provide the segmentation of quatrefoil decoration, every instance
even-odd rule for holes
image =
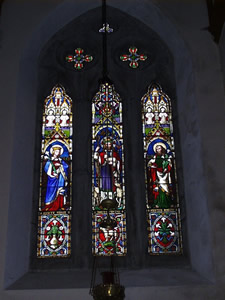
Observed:
[[[129,50],[130,53],[128,54],[124,54],[120,56],[120,59],[123,61],[130,61],[129,66],[134,69],[138,68],[139,64],[138,62],[141,61],[145,61],[147,58],[147,56],[143,54],[138,54],[137,52],[138,50],[139,49],[133,46],[134,47],[130,47]]]
[[[74,68],[78,70],[81,70],[84,66],[84,62],[91,62],[93,60],[93,56],[89,55],[84,55],[84,50],[82,48],[79,48],[75,49],[75,55],[70,55],[66,56],[66,61],[69,62],[74,62]]]

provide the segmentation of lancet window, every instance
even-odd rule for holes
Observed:
[[[92,206],[93,228],[93,254],[101,256],[118,255],[126,255],[126,226],[125,203],[124,165],[123,136],[122,113],[122,103],[119,95],[115,91],[114,86],[108,83],[103,83],[93,99],[92,104],[92,181]],[[110,221],[112,226],[109,226]]]
[[[182,249],[181,235],[180,216],[176,168],[174,140],[173,133],[173,127],[171,101],[168,96],[164,93],[159,85],[154,84],[149,87],[148,92],[142,97],[142,111],[143,133],[144,151],[145,169],[147,218],[149,226],[149,254],[174,254],[181,253]]]
[[[44,102],[42,125],[41,157],[40,176],[39,212],[38,213],[38,236],[37,255],[39,258],[60,257],[66,257],[70,255],[71,249],[71,218],[72,180],[72,100],[66,93],[64,87],[57,86],[53,88],[51,93]]]

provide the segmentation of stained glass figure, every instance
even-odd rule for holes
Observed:
[[[115,247],[109,251],[101,251],[100,249],[102,246],[97,240],[96,228],[99,228],[98,221],[106,216],[106,207],[110,207],[110,218],[116,222],[118,213],[124,214],[125,210],[125,197],[124,174],[123,134],[122,117],[122,103],[120,97],[115,91],[113,85],[107,84],[101,84],[99,92],[95,96],[92,102],[92,145],[93,149],[92,168],[93,179],[92,196],[93,222],[93,241],[95,241],[93,245],[93,253],[99,255],[112,255],[110,254],[124,255],[127,251],[125,246],[123,253]],[[123,217],[119,227],[124,238],[125,235],[125,222]],[[106,235],[105,238],[107,240],[107,232],[102,232],[101,236]],[[96,212],[98,212],[101,216],[96,217]]]
[[[175,151],[174,145],[172,117],[171,102],[168,96],[164,93],[159,85],[151,85],[142,99],[142,109],[143,131],[146,184],[147,212],[150,232],[149,237],[149,251],[151,254],[168,253],[179,253],[182,251],[180,227],[180,215],[176,174]]]
[[[39,213],[39,225],[38,248],[38,257],[64,257],[70,254],[70,221],[72,190],[72,104],[72,100],[65,92],[64,88],[58,86],[53,88],[50,96],[46,98],[43,111],[41,157],[40,182]]]
[[[130,47],[129,50],[130,53],[128,54],[124,54],[120,56],[120,59],[123,61],[130,61],[129,66],[134,69],[138,68],[139,64],[138,61],[145,61],[147,58],[147,56],[143,54],[137,54],[138,48],[134,47]]]
[[[84,66],[84,62],[91,62],[93,60],[93,56],[89,55],[84,55],[84,50],[82,48],[79,48],[75,49],[75,55],[70,55],[66,56],[66,61],[69,62],[74,62],[74,68],[78,70],[81,70]]]

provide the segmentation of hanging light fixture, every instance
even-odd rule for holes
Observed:
[[[90,294],[92,295],[94,300],[123,300],[125,297],[125,290],[124,286],[120,285],[119,275],[118,271],[113,268],[111,270],[103,272],[101,272],[102,278],[102,283],[92,286],[90,290]]]
[[[125,288],[120,284],[120,280],[119,273],[115,265],[115,256],[117,256],[116,248],[117,241],[116,243],[117,225],[118,227],[116,220],[111,217],[110,211],[118,209],[118,203],[114,197],[108,197],[101,202],[101,208],[107,212],[107,216],[100,222],[99,230],[102,229],[107,234],[111,236],[110,242],[113,248],[110,257],[108,257],[109,265],[108,269],[101,272],[97,264],[98,260],[102,257],[94,256],[92,272],[92,277],[91,282],[90,293],[93,297],[94,300],[123,300],[125,297]],[[101,84],[105,84],[107,86],[111,86],[112,84],[108,77],[107,62],[107,34],[113,32],[113,29],[109,27],[106,18],[106,0],[102,0],[102,27],[99,31],[103,36],[103,64],[102,77]],[[97,272],[101,274],[101,282],[99,283],[96,282],[96,274]]]

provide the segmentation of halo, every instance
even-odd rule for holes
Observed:
[[[54,114],[55,112],[53,107],[49,107],[47,111],[48,116],[49,114],[50,113],[48,112],[53,111]]]
[[[160,107],[160,113],[162,109],[162,107],[165,111],[166,112],[167,112],[166,105],[165,107],[164,105]]]
[[[66,111],[67,114],[69,111],[70,110],[66,107],[62,107],[61,110],[61,116],[64,110],[65,111]]]
[[[165,144],[161,142],[157,142],[159,143],[156,143],[153,147],[154,152],[156,153],[156,147],[159,146],[163,147],[166,151],[167,149],[167,148]]]
[[[114,142],[113,138],[110,136],[104,136],[106,137],[102,138],[101,142],[101,146],[103,146],[103,144],[107,143],[109,140],[112,144]]]
[[[51,156],[52,154],[54,149],[57,148],[55,149],[60,149],[60,155],[62,155],[64,151],[63,147],[61,145],[55,144],[57,145],[53,145],[50,149]]]

